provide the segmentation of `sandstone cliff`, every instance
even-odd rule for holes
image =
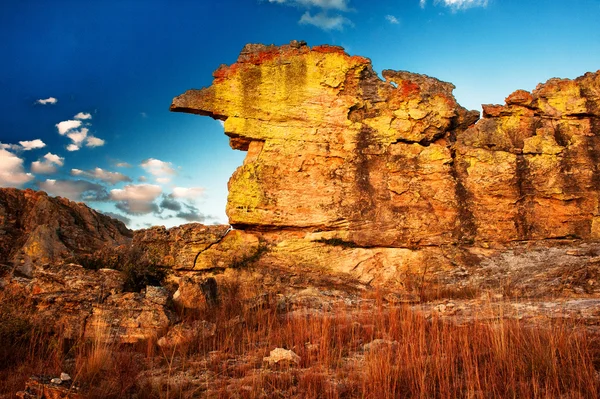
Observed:
[[[453,85],[423,75],[386,70],[379,79],[367,58],[347,55],[342,48],[327,46],[308,47],[296,41],[284,46],[246,45],[235,64],[218,68],[211,87],[189,91],[173,100],[170,110],[207,115],[223,121],[232,148],[249,152],[243,164],[230,179],[227,212],[232,226],[249,231],[306,232],[305,238],[335,240],[365,248],[415,248],[474,243],[487,246],[519,241],[573,237],[587,239],[600,239],[599,193],[600,73],[589,73],[575,80],[552,79],[530,93],[520,90],[508,96],[505,106],[484,106],[483,118],[461,107],[452,96]]]
[[[82,203],[76,203],[60,197],[49,197],[46,193],[8,188],[1,188],[0,193],[0,263],[13,263],[22,273],[31,274],[33,263],[40,264],[59,261],[85,254],[89,254],[105,246],[114,246],[130,242],[133,233],[121,222],[94,211]]]

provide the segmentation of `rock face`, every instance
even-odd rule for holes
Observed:
[[[346,55],[342,48],[327,46],[308,47],[296,41],[284,46],[246,45],[235,64],[218,68],[211,87],[189,91],[173,100],[170,110],[205,115],[222,120],[232,148],[249,152],[243,164],[230,179],[227,212],[232,226],[245,230],[305,232],[363,247],[411,248],[478,243],[486,245],[522,240],[568,237],[600,239],[599,193],[600,73],[590,73],[575,80],[550,80],[530,93],[520,90],[508,96],[505,106],[484,106],[483,119],[459,106],[452,95],[453,85],[426,76],[400,71],[382,71],[383,81],[375,74],[367,58]]]
[[[60,261],[80,255],[89,254],[107,245],[112,246],[128,243],[133,233],[121,222],[94,211],[81,203],[76,203],[60,197],[56,198],[50,197],[45,193],[31,190],[21,190],[9,188],[0,188],[0,263],[14,263],[24,274],[31,275],[33,265]]]
[[[140,254],[141,260],[183,271],[187,270],[194,271],[226,268],[254,254],[259,246],[259,237],[237,230],[232,231],[230,226],[224,225],[207,226],[197,223],[191,223],[167,229],[163,226],[158,226],[147,229],[135,231],[132,245],[133,250]]]
[[[147,286],[144,293],[120,293],[109,296],[103,303],[94,305],[91,317],[87,320],[84,337],[99,340],[103,342],[134,343],[151,339],[157,339],[166,333],[169,326],[178,319],[166,306],[169,298],[169,292],[162,287]]]

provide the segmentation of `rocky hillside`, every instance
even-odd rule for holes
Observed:
[[[53,198],[42,192],[9,188],[1,188],[0,193],[0,263],[16,265],[18,270],[27,275],[31,274],[33,265],[59,261],[91,253],[107,245],[112,246],[128,243],[132,237],[132,233],[123,223],[95,211],[81,203],[76,203],[63,198]]]

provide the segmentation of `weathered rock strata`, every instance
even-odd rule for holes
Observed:
[[[82,203],[76,203],[60,197],[54,198],[43,192],[3,188],[0,191],[0,263],[13,264],[23,273],[31,275],[35,264],[54,263],[91,253],[106,246],[114,246],[127,243],[131,240],[132,232],[121,222],[94,211]]]
[[[310,48],[301,42],[283,46],[246,45],[235,64],[218,68],[211,87],[189,91],[174,99],[170,110],[205,115],[222,120],[232,148],[249,152],[243,164],[230,179],[227,210],[232,226],[246,230],[271,231],[293,230],[343,240],[362,247],[391,247],[410,248],[478,243],[482,245],[504,244],[512,241],[569,237],[595,239],[600,237],[599,191],[600,73],[589,73],[575,80],[552,79],[530,93],[520,90],[508,96],[505,106],[484,106],[483,119],[479,120],[477,112],[464,110],[452,96],[453,85],[426,76],[396,71],[383,71],[383,81],[373,71],[369,59],[347,55],[340,47],[320,46]]]

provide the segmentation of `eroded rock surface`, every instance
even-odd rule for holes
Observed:
[[[54,198],[40,191],[0,188],[0,263],[14,264],[23,274],[31,275],[35,264],[54,263],[91,253],[106,246],[116,246],[131,241],[132,233],[122,222],[94,211],[82,203],[76,203],[60,197]]]
[[[171,110],[206,115],[223,120],[232,148],[249,152],[243,164],[230,179],[227,212],[234,227],[250,230],[274,231],[291,230],[318,233],[328,239],[337,238],[361,247],[392,247],[407,248],[478,243],[486,245],[522,240],[568,237],[595,239],[600,235],[598,204],[599,187],[600,73],[589,73],[575,80],[552,79],[531,93],[521,90],[509,95],[504,106],[484,106],[484,117],[478,122],[478,112],[464,110],[452,96],[453,85],[426,76],[400,71],[382,71],[383,80],[376,75],[368,58],[347,55],[340,47],[318,46],[311,48],[300,42],[282,46],[247,45],[233,65],[219,67],[209,88],[191,90],[173,100]]]

